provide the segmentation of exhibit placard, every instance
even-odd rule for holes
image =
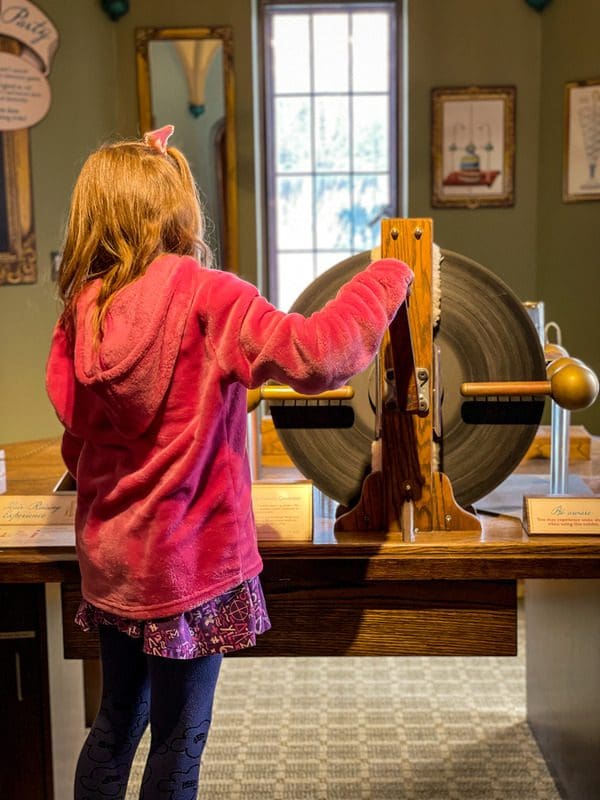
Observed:
[[[42,495],[0,495],[0,547],[30,547],[50,546],[69,547],[75,545],[74,524],[76,505],[76,494],[69,488],[64,494]],[[289,483],[254,482],[252,486],[252,497],[258,540],[311,541],[313,520],[313,485],[309,480]]]
[[[0,548],[43,547],[75,547],[74,521],[76,504],[74,496],[38,495],[2,495],[0,499]]]
[[[313,500],[313,486],[311,481],[299,481],[292,483],[279,483],[255,482],[252,486],[252,498],[257,529],[258,540],[273,540],[312,541]]]
[[[600,497],[593,496],[554,495],[556,496],[524,496],[523,523],[528,535],[600,535]]]

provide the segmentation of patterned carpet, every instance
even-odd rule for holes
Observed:
[[[521,629],[518,658],[395,658],[276,658],[230,659],[224,662],[217,694],[213,725],[204,756],[199,800],[426,800],[559,800],[560,796],[525,721],[525,673],[523,633]],[[136,799],[148,740],[142,741],[126,799]]]

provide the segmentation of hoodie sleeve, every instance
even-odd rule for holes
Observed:
[[[213,286],[208,298],[208,334],[220,365],[227,376],[252,389],[270,379],[290,385],[296,390],[306,393],[317,393],[338,386],[367,367],[375,355],[384,333],[406,296],[413,274],[408,265],[393,259],[375,261],[344,285],[335,297],[320,310],[307,317],[300,314],[279,311],[257,292],[256,288],[229,274],[221,273],[223,280],[218,287]]]

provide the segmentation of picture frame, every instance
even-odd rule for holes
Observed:
[[[600,78],[568,82],[565,87],[564,116],[563,198],[564,202],[574,202],[594,200],[600,200]]]
[[[514,86],[499,86],[487,87],[471,86],[467,87],[439,87],[432,89],[432,206],[438,208],[457,208],[508,207],[514,205],[515,133],[516,90]]]

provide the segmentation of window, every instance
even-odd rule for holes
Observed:
[[[300,292],[322,272],[352,254],[373,248],[379,241],[379,218],[396,212],[397,185],[397,3],[272,3],[265,0],[263,7],[266,208],[266,234],[270,297],[281,309],[288,309]]]

